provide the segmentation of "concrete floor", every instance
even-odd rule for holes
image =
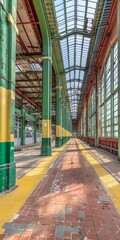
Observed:
[[[99,161],[106,170],[111,173],[111,175],[115,177],[119,183],[120,181],[120,161],[118,161],[118,159],[116,155],[112,154],[109,152],[105,150],[98,148],[92,147],[87,144],[83,141],[80,142],[83,144],[84,148],[88,150],[91,155],[91,156],[96,157],[94,158],[98,160],[96,161]]]
[[[37,164],[45,157],[41,156],[40,157],[41,145],[37,143],[37,144],[30,145],[21,147],[21,151],[16,151],[15,154],[16,170],[17,179],[21,178],[24,175],[37,165]],[[55,149],[55,141],[52,141],[52,151],[55,151],[56,147]]]

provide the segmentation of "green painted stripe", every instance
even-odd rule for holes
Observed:
[[[66,142],[66,137],[62,137],[62,144],[64,145]]]
[[[14,142],[9,142],[11,143],[0,143],[0,152],[1,156],[0,167],[0,192],[5,191],[11,188],[15,185],[16,179],[16,166],[14,160],[14,150],[10,149],[13,147],[14,147]]]
[[[0,165],[7,163],[13,163],[14,161],[14,150],[11,150],[12,147],[14,147],[14,142],[0,142]]]
[[[42,142],[41,151],[41,155],[44,156],[50,156],[51,154],[51,138],[42,138]]]
[[[13,90],[11,91],[15,92],[15,84],[11,83],[12,84],[9,84],[9,80],[5,79],[2,77],[0,77],[0,87],[2,87],[6,89],[7,90]],[[5,83],[8,82],[7,84]]]
[[[61,147],[62,145],[62,138],[58,137],[56,137],[56,147]]]
[[[51,138],[42,138],[42,145],[45,146],[50,146],[51,144]]]

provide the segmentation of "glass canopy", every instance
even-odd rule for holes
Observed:
[[[94,19],[96,6],[97,4],[97,0],[54,0],[55,7],[58,26],[60,37],[60,41],[63,59],[65,72],[66,76],[67,86],[70,104],[72,117],[73,119],[77,119],[78,102],[79,103],[81,93],[81,89],[85,73],[87,60],[90,44],[90,39],[91,35],[90,34],[93,28]]]

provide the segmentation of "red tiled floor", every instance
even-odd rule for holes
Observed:
[[[101,183],[95,172],[78,149],[77,143],[73,140],[72,140],[62,158],[59,159],[59,164],[49,169],[47,176],[37,187],[28,199],[25,204],[19,212],[19,217],[13,222],[16,223],[35,224],[31,228],[25,230],[20,238],[20,240],[28,239],[33,240],[75,240],[79,239],[86,240],[120,240],[120,216],[114,207],[112,202],[100,202],[97,195],[102,195],[107,196],[105,189],[101,190],[98,187]],[[14,236],[8,236],[4,239],[19,239],[18,236],[12,235]],[[58,234],[58,230],[62,229],[63,233]]]

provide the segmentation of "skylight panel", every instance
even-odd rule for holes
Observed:
[[[64,4],[59,4],[61,5],[57,5],[56,8],[56,12],[61,11],[61,10],[64,11]]]
[[[60,41],[61,47],[64,66],[64,67],[66,71],[66,77],[68,92],[70,103],[72,110],[72,117],[75,119],[77,116],[77,112],[78,102],[80,98],[82,84],[84,77],[85,73],[86,72],[81,70],[82,66],[84,69],[86,66],[90,43],[90,38],[84,36],[79,34],[74,34],[70,36],[66,36],[66,38]],[[96,4],[98,0],[81,0],[77,1],[73,0],[54,0],[59,31],[60,35],[62,36],[69,33],[73,31],[86,31],[90,32],[93,26],[96,6]]]
[[[74,70],[70,72],[71,79],[74,78]]]
[[[68,21],[67,24],[67,29],[69,30],[74,28],[74,20],[70,20],[72,21]]]
[[[66,73],[66,80],[68,81],[70,77],[69,78],[69,73]]]
[[[75,73],[75,77],[78,78],[79,78],[79,70],[76,70]]]
[[[74,86],[74,82],[71,82],[71,88],[75,87]]]
[[[30,65],[32,69],[32,71],[38,71],[42,70],[41,64],[36,62],[31,63]]]
[[[23,69],[21,65],[16,65],[16,72],[20,72],[24,70]]]
[[[58,20],[59,22],[61,18],[64,19],[64,11],[60,11],[56,12],[56,13]]]
[[[80,71],[80,79],[83,80],[84,76],[84,71]]]

